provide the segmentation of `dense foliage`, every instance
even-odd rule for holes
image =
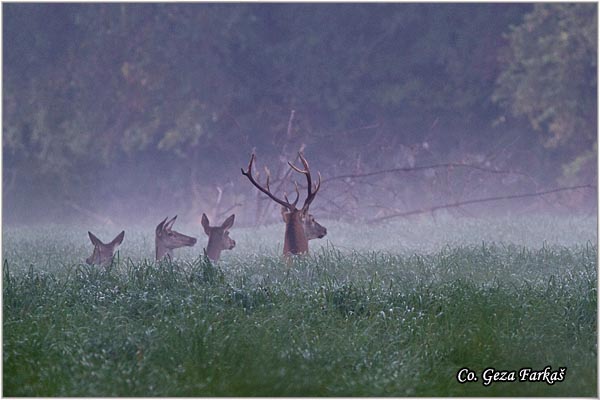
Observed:
[[[155,202],[168,201],[186,210],[214,200],[216,185],[225,188],[230,204],[247,201],[247,186],[238,184],[239,170],[254,147],[267,165],[289,157],[305,143],[310,159],[331,175],[358,166],[366,170],[434,161],[459,161],[470,157],[498,167],[509,165],[544,175],[543,184],[564,176],[563,165],[571,165],[570,176],[595,177],[595,168],[577,167],[594,155],[596,116],[596,4],[551,5],[509,4],[4,4],[3,135],[5,210],[17,220],[41,216],[29,210],[42,208],[55,219],[65,215],[65,204],[77,204],[79,208],[99,209],[124,197],[135,199],[135,210],[149,210]],[[506,110],[527,117],[555,149],[545,150],[524,120],[509,118],[499,126],[492,126]],[[515,142],[535,157],[520,154],[498,157],[498,151]],[[287,126],[291,109],[296,111],[290,131]],[[24,202],[33,199],[44,204]]]
[[[597,121],[597,100],[595,96],[581,96],[589,90],[597,90],[597,15],[583,4],[536,4],[533,11],[525,17],[523,24],[513,28],[509,34],[511,54],[508,58],[508,66],[499,77],[496,99],[504,101],[507,108],[516,115],[524,115],[543,136],[544,145],[553,148],[561,147],[565,154],[575,159],[567,175],[580,175],[589,181],[595,178],[594,170],[597,148],[590,145],[595,142]]]

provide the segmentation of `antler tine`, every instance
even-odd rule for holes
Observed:
[[[310,172],[308,163],[301,152],[299,152],[298,155],[304,167],[304,170],[302,170],[297,167],[290,162],[288,160],[288,163],[292,169],[296,171],[305,175],[307,179],[308,195],[303,208],[307,207],[307,203],[310,197],[311,197],[312,185],[312,180]]]
[[[256,154],[252,153],[248,166],[247,171],[244,171],[243,167],[242,169],[241,167],[241,171],[243,175],[248,177],[254,185],[257,182],[253,180],[252,173],[252,166],[255,159],[255,155]]]
[[[316,186],[313,191],[312,179],[308,162],[300,151],[298,155],[304,167],[304,171],[295,166],[290,162],[288,162],[291,168],[297,172],[301,173],[305,175],[307,180],[307,197],[304,203],[303,208],[304,211],[308,210],[308,209],[320,187],[321,183],[321,177],[318,171],[319,180]]]
[[[299,152],[298,154],[301,161],[306,171],[309,171],[309,168],[307,160],[304,157],[302,152]]]
[[[303,206],[303,211],[307,211],[310,205],[316,196],[317,192],[320,190],[321,184],[321,176],[319,172],[318,173],[318,181],[314,188],[313,188],[311,184],[309,182],[308,193],[308,194]]]
[[[309,173],[309,168],[308,163],[301,152],[299,152],[298,155],[304,167],[304,170],[302,170],[297,167],[290,162],[288,160],[288,164],[289,164],[291,168],[300,173],[306,174]]]
[[[267,178],[266,179],[266,188],[269,192],[270,190],[270,185],[269,187],[270,181],[270,170],[265,166],[264,165],[265,173]]]
[[[304,174],[308,173],[307,172],[307,170],[302,170],[293,165],[292,163],[288,161],[288,163],[291,168],[297,172]]]
[[[318,179],[319,177],[318,184],[318,189],[320,189],[321,185],[321,175],[319,170],[318,173]]]
[[[294,205],[277,198],[270,192],[269,185],[269,180],[271,174],[267,173],[267,179],[266,188],[261,186],[254,178],[252,175],[252,165],[255,158],[255,154],[253,153],[250,160],[247,171],[244,171],[243,168],[241,170],[243,175],[246,176],[255,187],[268,196],[274,201],[283,206],[291,210],[295,207],[295,203]]]
[[[315,186],[314,192],[313,193],[313,197],[318,192],[321,186],[321,176],[320,171],[317,171],[318,177],[318,181],[316,185]]]
[[[294,180],[296,194],[296,198],[293,203],[291,203],[295,208],[297,204],[299,199],[299,194],[298,183],[295,181]],[[287,198],[287,194],[284,194],[285,199],[289,202],[289,199]]]
[[[249,162],[248,168],[248,172],[250,172],[252,168],[252,165],[255,159],[255,155],[256,154],[252,153],[251,158]],[[242,173],[244,173],[243,169],[242,168]]]

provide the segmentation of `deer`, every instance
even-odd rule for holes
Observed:
[[[327,233],[327,229],[321,225],[317,222],[312,214],[307,214],[302,221],[302,224],[306,238],[308,241],[319,238],[323,238]],[[288,213],[286,208],[282,207],[281,211],[283,223],[287,223],[287,215]]]
[[[229,229],[234,225],[235,214],[233,214],[226,219],[221,226],[210,226],[210,221],[204,212],[202,215],[201,223],[207,236],[209,237],[207,247],[204,252],[208,258],[213,261],[218,261],[223,250],[232,250],[236,244],[235,240],[231,239],[229,236]]]
[[[85,260],[88,265],[101,265],[105,266],[111,264],[114,256],[114,252],[117,247],[121,244],[124,238],[125,232],[124,230],[116,236],[111,242],[105,244],[99,239],[95,235],[88,231],[89,238],[94,247],[92,255]]]
[[[186,246],[194,246],[197,240],[193,237],[185,235],[176,231],[172,230],[174,224],[177,217],[177,215],[167,222],[168,217],[166,218],[158,224],[155,230],[156,261],[159,261],[166,257],[172,259],[174,249]]]
[[[282,206],[282,216],[286,226],[285,230],[283,254],[286,258],[291,255],[295,255],[308,253],[308,240],[315,238],[323,238],[327,233],[327,229],[318,223],[309,212],[309,208],[321,186],[321,176],[318,172],[318,183],[313,187],[312,178],[308,163],[301,152],[299,157],[303,165],[304,169],[300,169],[288,161],[289,166],[295,171],[306,176],[307,182],[307,196],[302,207],[298,210],[297,206],[300,195],[297,182],[295,182],[296,199],[291,203],[284,193],[284,201],[271,193],[269,185],[270,176],[267,169],[267,177],[265,187],[261,186],[253,177],[252,166],[255,160],[255,155],[253,152],[246,172],[242,167],[242,174],[247,177],[256,188],[277,203]]]

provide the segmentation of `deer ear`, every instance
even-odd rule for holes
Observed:
[[[173,218],[166,223],[165,224],[164,229],[169,230],[171,230],[174,224],[177,217],[177,215],[176,214]]]
[[[304,209],[301,214],[301,218],[303,221],[306,220],[310,220],[311,216],[311,215],[308,210],[309,209]]]
[[[115,247],[121,244],[124,238],[125,232],[126,231],[122,231],[110,244],[111,245],[114,247]]]
[[[95,235],[88,231],[88,234],[91,242],[94,246],[98,246],[103,244]]]
[[[234,224],[235,214],[232,214],[231,216],[227,218],[221,226],[221,228],[225,229],[226,230],[230,229],[233,225]]]
[[[201,223],[203,227],[206,234],[209,235],[210,233],[210,223],[208,218],[204,212],[202,215]]]
[[[159,225],[157,225],[156,229],[156,233],[158,233],[162,231],[164,227],[164,225],[166,221],[168,218],[167,216],[164,220],[159,223]]]

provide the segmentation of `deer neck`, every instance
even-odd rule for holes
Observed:
[[[308,241],[306,237],[302,223],[300,219],[301,210],[295,210],[290,213],[286,223],[285,237],[284,242],[284,255],[307,253],[308,251]]]
[[[207,246],[206,251],[208,258],[214,261],[217,261],[220,257],[220,256],[222,249],[219,245],[219,239],[221,238],[215,238],[214,236],[210,236],[208,242]]]
[[[158,261],[162,260],[165,256],[170,256],[172,259],[172,253],[171,249],[167,248],[163,243],[158,240],[157,239],[155,244],[156,250],[156,260]]]

